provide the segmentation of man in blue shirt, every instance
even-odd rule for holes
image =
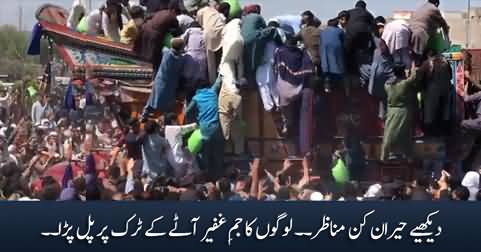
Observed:
[[[199,155],[199,163],[202,170],[207,170],[208,176],[210,180],[214,181],[223,175],[223,167],[224,141],[220,126],[218,108],[218,94],[222,81],[220,76],[212,86],[205,83],[198,85],[198,88],[193,98],[186,111],[187,118],[191,118],[195,110],[196,120],[202,135],[202,149]]]

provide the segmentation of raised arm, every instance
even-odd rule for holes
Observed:
[[[418,69],[414,69],[412,70],[410,75],[406,80],[406,84],[410,86],[416,86],[418,82],[419,83],[421,79],[420,76],[421,76],[420,71],[421,71],[420,68]]]
[[[194,112],[194,111],[196,107],[196,101],[194,100],[192,100],[186,109],[185,116],[186,114],[186,118],[194,118],[192,117]]]
[[[181,126],[180,125],[181,133],[183,134],[193,131],[197,128],[197,123],[191,123],[193,124],[189,124]]]
[[[34,125],[37,123],[36,120],[36,103],[34,103],[33,107],[32,105],[31,115],[31,119]]]
[[[253,162],[249,164],[250,166],[251,172],[251,176],[252,182],[251,180],[250,196],[253,198],[258,198],[259,184],[259,175],[260,159],[258,158],[256,158]]]
[[[434,13],[434,17],[437,22],[446,34],[447,35],[449,35],[449,26],[445,19],[444,18],[439,10],[439,9]]]
[[[34,165],[39,161],[40,157],[37,155],[38,156],[34,156],[32,160],[30,162],[27,167],[22,173],[22,178],[27,178],[31,176],[32,174],[32,170]]]
[[[189,40],[190,35],[190,31],[192,30],[188,29],[179,37],[184,41],[185,45],[187,45]]]
[[[222,77],[220,74],[214,83],[211,88],[216,92],[220,92],[219,91],[222,85]]]
[[[118,24],[116,23],[112,23],[107,15],[104,13],[102,16],[101,25],[102,23],[102,29],[104,33],[104,36],[115,42],[118,42],[120,39],[120,29]]]
[[[310,177],[309,172],[311,165],[310,157],[305,157],[302,162],[303,172],[303,176],[299,182],[298,186],[301,188],[303,187],[310,182]]]
[[[126,166],[127,170],[127,176],[126,181],[125,188],[124,192],[127,194],[133,191],[135,182],[134,179],[134,168],[135,162],[133,159],[129,159]]]
[[[123,5],[120,7],[122,8],[121,13],[121,15],[123,15],[128,19],[126,20],[131,20],[132,18],[129,12],[128,7],[127,7]]]

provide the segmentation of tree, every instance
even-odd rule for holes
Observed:
[[[0,74],[5,74],[9,75],[9,81],[13,81],[23,79],[33,79],[41,73],[41,67],[38,56],[31,57],[26,54],[26,50],[28,45],[29,33],[17,31],[16,27],[5,25],[0,27]]]

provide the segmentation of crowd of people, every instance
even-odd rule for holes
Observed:
[[[240,6],[239,1],[173,0],[141,1],[141,5],[133,5],[127,0],[107,0],[100,8],[88,13],[80,1],[75,0],[66,25],[72,30],[130,45],[135,53],[152,64],[155,73],[150,96],[140,117],[135,119],[122,110],[120,105],[101,96],[86,79],[83,95],[75,94],[70,84],[61,99],[40,88],[29,114],[21,111],[20,96],[0,98],[2,109],[2,161],[0,169],[0,199],[12,200],[311,200],[481,200],[479,190],[481,167],[466,170],[449,168],[465,158],[461,153],[442,164],[438,174],[421,172],[413,182],[388,177],[366,186],[360,174],[366,163],[361,140],[373,128],[362,128],[367,123],[380,122],[384,130],[380,161],[414,160],[414,136],[472,138],[479,131],[480,89],[470,78],[469,53],[465,52],[466,84],[464,97],[465,111],[454,111],[451,65],[442,55],[449,27],[438,8],[440,0],[429,0],[417,9],[409,20],[395,20],[388,22],[383,16],[373,17],[364,1],[358,1],[352,9],[342,11],[324,25],[310,10],[296,15],[279,16],[266,21],[261,14],[261,5]],[[286,155],[301,160],[299,176],[291,175],[296,167],[292,158],[287,158],[277,172],[270,163],[252,156],[246,146],[242,104],[247,93],[258,92],[264,109],[277,117],[276,128],[286,144]],[[332,155],[332,176],[316,178],[312,175],[318,139],[336,134],[343,135],[343,146]],[[185,102],[181,120],[176,106],[180,99]],[[225,149],[232,150],[233,159],[224,159]],[[337,115],[347,115],[338,120]]]

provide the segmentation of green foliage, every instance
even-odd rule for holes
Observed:
[[[40,74],[41,67],[38,55],[34,57],[26,55],[26,49],[28,45],[29,33],[27,32],[19,32],[14,26],[3,25],[5,26],[0,26],[0,74],[5,74],[9,75],[9,81],[11,81],[34,78]]]

